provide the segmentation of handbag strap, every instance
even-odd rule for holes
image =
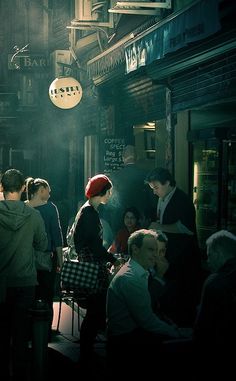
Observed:
[[[74,247],[74,235],[76,226],[80,215],[80,211],[77,212],[79,213],[77,213],[74,221],[66,237],[66,240],[69,247]]]

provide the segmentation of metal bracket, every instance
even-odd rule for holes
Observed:
[[[113,13],[136,14],[149,15],[153,15],[157,14],[158,10],[157,11],[158,8],[167,9],[171,9],[171,0],[167,0],[164,2],[150,2],[140,1],[142,2],[137,1],[131,2],[133,1],[126,1],[120,2],[118,1],[113,8],[109,9],[108,8],[108,12]]]
[[[171,7],[171,0],[167,0],[164,2],[149,2],[141,1],[143,2],[136,1],[132,2],[128,1],[121,2],[117,2],[115,6],[120,7],[135,7],[154,8],[161,8],[170,9]]]

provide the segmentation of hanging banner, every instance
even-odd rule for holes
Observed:
[[[177,15],[172,19],[164,23],[144,36],[140,37],[135,41],[125,46],[126,73],[132,72],[142,66],[148,65],[155,60],[163,58],[167,54],[175,51],[186,46],[190,43],[203,39],[217,32],[220,28],[218,4],[218,0],[202,0],[185,11]]]

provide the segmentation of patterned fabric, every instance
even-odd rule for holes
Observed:
[[[98,287],[98,279],[99,267],[98,263],[92,262],[84,262],[76,260],[72,260],[68,261],[66,260],[63,264],[61,272],[61,280],[63,287],[74,289],[85,290],[93,293],[97,291]]]
[[[98,260],[94,258],[93,253],[91,253],[91,251],[88,247],[84,247],[84,248],[80,250],[78,257],[81,262],[91,262],[97,264],[99,269],[98,274],[98,282],[96,290],[98,292],[100,292],[108,287],[109,283],[109,273],[106,264],[103,260]]]

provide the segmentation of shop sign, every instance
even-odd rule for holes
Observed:
[[[177,15],[172,19],[165,21],[153,30],[138,38],[134,41],[126,44],[125,51],[126,69],[126,73],[132,72],[142,66],[148,65],[155,60],[164,58],[166,55],[186,46],[190,43],[203,39],[217,32],[220,28],[218,5],[218,1],[212,0],[203,0],[178,15]]]
[[[34,55],[16,56],[12,62],[12,55],[8,55],[8,69],[11,70],[17,70],[21,69],[22,70],[36,70],[34,71],[42,70],[49,67],[49,62],[48,58],[43,55]]]
[[[59,77],[54,80],[51,84],[49,88],[49,95],[50,99],[54,105],[60,108],[65,109],[70,109],[76,106],[80,101],[82,97],[82,89],[81,85],[75,78],[71,77]]]

